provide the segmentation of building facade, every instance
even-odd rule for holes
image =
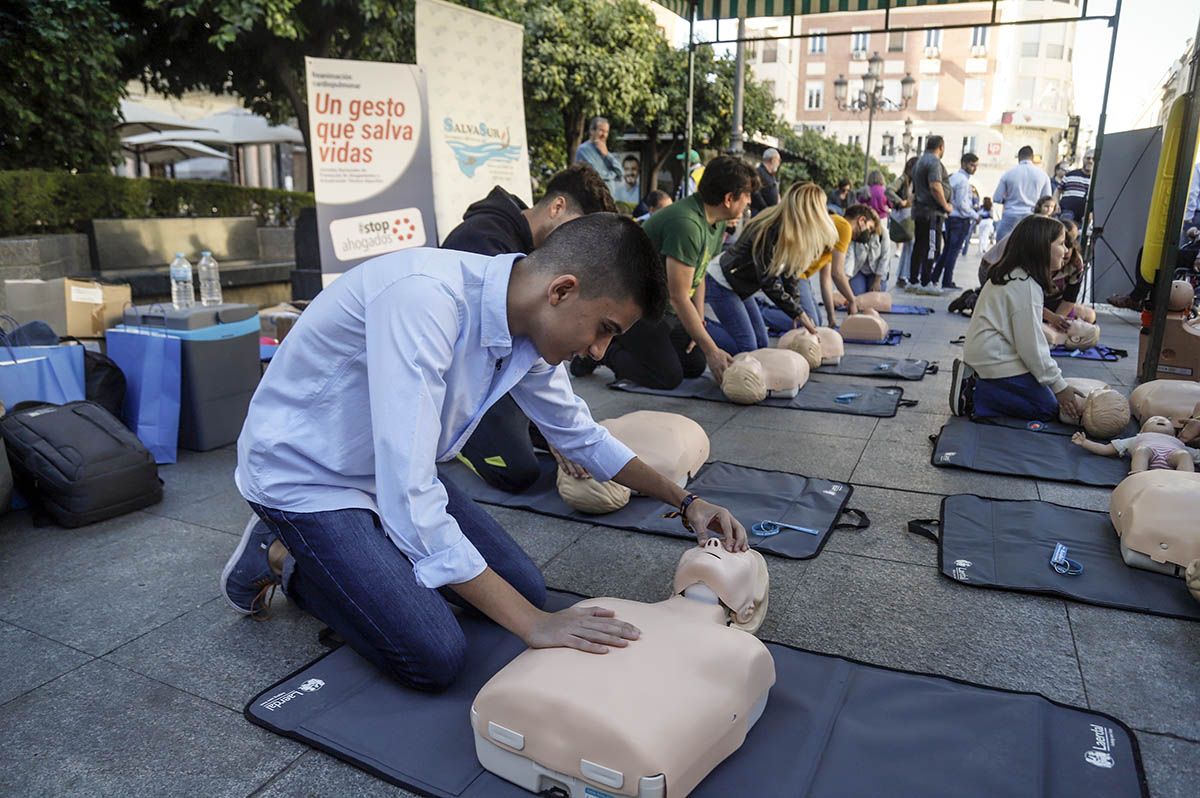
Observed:
[[[868,112],[842,111],[836,101],[834,83],[841,75],[848,81],[848,99],[859,96],[870,57],[877,52],[881,58],[884,105],[875,112],[869,153],[897,174],[908,156],[919,154],[928,135],[939,134],[946,140],[945,163],[953,171],[964,151],[978,154],[981,163],[974,182],[982,195],[991,195],[1002,172],[1015,163],[1017,149],[1030,144],[1048,172],[1065,153],[1065,136],[1073,110],[1072,68],[1074,23],[989,27],[992,5],[983,3],[892,10],[890,26],[920,29],[883,33],[884,12],[834,13],[797,18],[797,32],[809,37],[791,42],[777,41],[774,63],[766,61],[768,42],[757,42],[748,60],[757,79],[767,80],[776,93],[780,114],[797,129],[814,128],[846,143],[867,147]],[[1080,0],[1002,0],[997,22],[1078,16]],[[747,21],[749,36],[787,35],[787,23]],[[778,73],[787,66],[779,60],[785,44],[794,47],[794,81],[782,80]],[[914,93],[907,107],[900,110],[901,81],[908,73],[915,79]],[[912,135],[909,152],[904,151],[905,130]],[[862,175],[847,175],[856,182]]]

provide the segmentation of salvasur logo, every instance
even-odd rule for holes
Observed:
[[[307,680],[300,685],[298,689],[283,691],[275,694],[259,704],[270,712],[281,708],[290,701],[306,694],[315,692],[323,687],[325,683],[322,679],[313,678]]]
[[[972,566],[972,562],[964,559],[957,559],[954,564],[953,577],[959,581],[969,581],[966,571]]]
[[[1095,766],[1108,769],[1113,768],[1116,763],[1111,753],[1115,744],[1115,732],[1111,728],[1096,724],[1091,724],[1090,728],[1093,734],[1093,743],[1090,750],[1085,751],[1085,761]]]

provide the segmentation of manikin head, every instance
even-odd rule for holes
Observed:
[[[690,598],[693,594],[692,587],[698,584],[707,588],[728,612],[731,625],[752,633],[758,629],[765,617],[768,599],[769,580],[765,560],[757,551],[729,552],[723,546],[719,538],[711,538],[700,546],[689,548],[680,558],[675,574],[672,593],[678,595],[687,591]],[[704,597],[704,591],[698,591],[699,597]]]
[[[1085,431],[1089,436],[1096,438],[1111,439],[1118,436],[1129,423],[1131,416],[1129,401],[1120,393],[1110,388],[1092,390],[1082,402],[1081,421]]]
[[[555,174],[547,185],[545,194],[534,206],[521,212],[530,226],[535,249],[543,245],[547,237],[562,224],[588,214],[600,212],[616,213],[616,207],[609,190],[602,178],[587,164],[577,163]]]
[[[759,187],[758,176],[753,168],[740,159],[730,156],[719,156],[708,163],[696,191],[711,222],[740,218],[750,204],[751,193]]]
[[[1074,319],[1069,323],[1069,327],[1066,333],[1066,340],[1064,345],[1071,349],[1086,349],[1096,346],[1100,339],[1100,329],[1097,325],[1086,322],[1080,319]]]
[[[738,404],[756,404],[768,396],[767,378],[764,365],[759,359],[749,354],[743,354],[736,357],[731,365],[726,368],[722,378],[721,388],[726,397]]]
[[[514,263],[508,287],[508,321],[511,335],[530,337],[539,355],[553,366],[579,354],[601,359],[613,337],[627,331],[639,318],[660,318],[668,299],[664,267],[650,239],[636,222],[610,213],[590,214],[561,225],[538,250]]]
[[[805,358],[812,370],[821,366],[823,358],[820,339],[803,328],[796,328],[785,333],[779,340],[779,346],[798,353]]]
[[[1168,307],[1171,312],[1185,312],[1190,310],[1195,300],[1195,291],[1191,284],[1182,280],[1177,280],[1172,282]]]
[[[1152,416],[1143,423],[1140,430],[1143,433],[1156,433],[1175,436],[1175,429],[1171,420],[1164,416]]]

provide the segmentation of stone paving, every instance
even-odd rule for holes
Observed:
[[[250,725],[240,714],[247,699],[321,653],[318,623],[276,596],[272,619],[259,623],[233,614],[218,595],[218,575],[250,512],[231,481],[236,455],[231,447],[202,454],[182,453],[178,464],[161,468],[166,499],[154,508],[81,529],[35,528],[26,512],[0,518],[0,750],[2,795],[361,796],[409,794],[313,750]],[[942,312],[948,300],[905,295],[902,301],[937,306],[940,312],[926,317],[891,316],[892,324],[913,334],[886,354],[939,361],[941,373],[903,387],[920,404],[885,420],[643,397],[606,389],[607,370],[575,383],[599,419],[646,407],[677,411],[697,419],[711,435],[713,458],[848,481],[874,525],[867,531],[835,533],[820,556],[807,562],[769,558],[773,595],[764,637],[813,650],[1019,690],[1113,714],[1136,729],[1153,796],[1195,796],[1200,770],[1200,624],[1092,607],[1051,598],[962,587],[938,574],[934,545],[905,531],[908,519],[935,516],[942,496],[955,493],[1044,500],[1106,511],[1107,490],[932,468],[928,436],[946,420],[950,366],[967,319]],[[587,594],[658,601],[685,542],[499,509],[490,510],[544,569],[549,586]],[[1072,373],[1095,375],[1124,387],[1134,383],[1134,358],[1114,364],[1071,363]],[[1136,352],[1137,330],[1130,316],[1101,318],[1106,344]]]

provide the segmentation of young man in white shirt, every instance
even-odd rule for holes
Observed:
[[[611,340],[643,317],[661,314],[667,299],[664,268],[647,236],[634,221],[601,212],[563,224],[533,254],[485,256],[442,250],[414,249],[372,259],[340,277],[317,297],[288,336],[255,394],[238,445],[237,485],[263,523],[249,525],[221,577],[228,603],[244,614],[260,613],[270,590],[279,583],[292,601],[333,628],[358,653],[408,686],[436,691],[452,683],[463,664],[467,644],[447,601],[481,611],[534,647],[571,647],[598,654],[637,638],[638,630],[602,609],[577,608],[549,614],[540,609],[546,595],[543,578],[531,560],[492,518],[451,483],[440,481],[436,465],[454,457],[490,405],[509,392],[576,472],[618,482],[679,509],[684,525],[703,539],[719,533],[730,550],[746,549],[746,531],[727,511],[688,493],[636,458],[630,450],[593,421],[584,402],[573,394],[563,362],[583,353],[600,359]]]
[[[958,257],[970,235],[971,224],[979,217],[972,205],[971,188],[970,181],[977,169],[979,158],[973,153],[964,153],[960,160],[960,169],[950,176],[950,202],[952,209],[946,219],[945,240],[944,247],[932,274],[931,283],[936,284],[940,278],[942,290],[955,290],[959,288],[953,281],[954,270]]]

